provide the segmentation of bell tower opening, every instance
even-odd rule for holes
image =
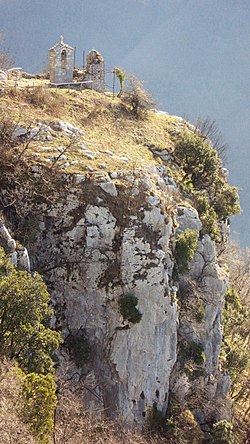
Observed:
[[[61,53],[61,68],[64,69],[66,68],[67,62],[67,53],[65,49],[63,49]]]

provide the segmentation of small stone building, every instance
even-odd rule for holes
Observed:
[[[105,90],[105,62],[103,57],[99,52],[94,49],[93,50],[89,52],[87,56],[86,75],[85,80],[89,80],[93,81],[92,88],[97,91],[102,92]]]
[[[58,84],[61,83],[69,83],[73,81],[74,59],[74,48],[64,43],[62,35],[58,43],[49,49],[49,64],[50,78],[50,82]]]

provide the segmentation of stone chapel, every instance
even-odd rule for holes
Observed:
[[[80,68],[81,69],[76,68],[80,76],[80,80],[73,82],[75,63],[75,49],[64,42],[62,35],[59,42],[49,49],[49,61],[50,81],[51,85],[56,84],[57,87],[64,87],[69,83],[71,88],[82,89],[90,88],[100,92],[105,91],[105,63],[104,59],[100,53],[94,49],[87,54],[87,62],[86,67]]]
[[[74,48],[64,43],[62,35],[60,41],[51,48],[49,50],[50,79],[50,82],[58,84],[63,83],[69,83],[73,81],[74,59]]]

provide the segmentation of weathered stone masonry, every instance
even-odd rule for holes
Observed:
[[[49,50],[50,81],[52,85],[56,84],[57,85],[70,84],[70,87],[77,89],[91,88],[102,93],[105,89],[105,63],[104,59],[100,53],[94,49],[87,54],[87,67],[80,70],[82,77],[81,82],[73,82],[75,52],[74,48],[64,43],[62,35],[60,41]]]
[[[49,51],[50,76],[50,83],[67,83],[73,81],[74,59],[74,48],[64,43],[62,35],[60,41],[60,42],[53,46]]]

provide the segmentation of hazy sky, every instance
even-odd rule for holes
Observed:
[[[160,107],[173,114],[188,116],[192,121],[198,116],[215,118],[230,148],[227,156],[231,182],[241,188],[242,215],[234,219],[232,225],[235,236],[240,238],[242,244],[250,246],[250,230],[247,229],[250,218],[250,183],[249,179],[250,161],[250,139],[249,135],[250,117],[250,0],[87,0],[0,0],[0,30],[5,32],[8,45],[15,56],[16,64],[29,71],[38,71],[47,62],[47,51],[59,38],[62,33],[66,42],[77,48],[77,63],[81,63],[83,50],[97,49],[104,55],[107,67],[119,66],[139,76],[158,99]]]

